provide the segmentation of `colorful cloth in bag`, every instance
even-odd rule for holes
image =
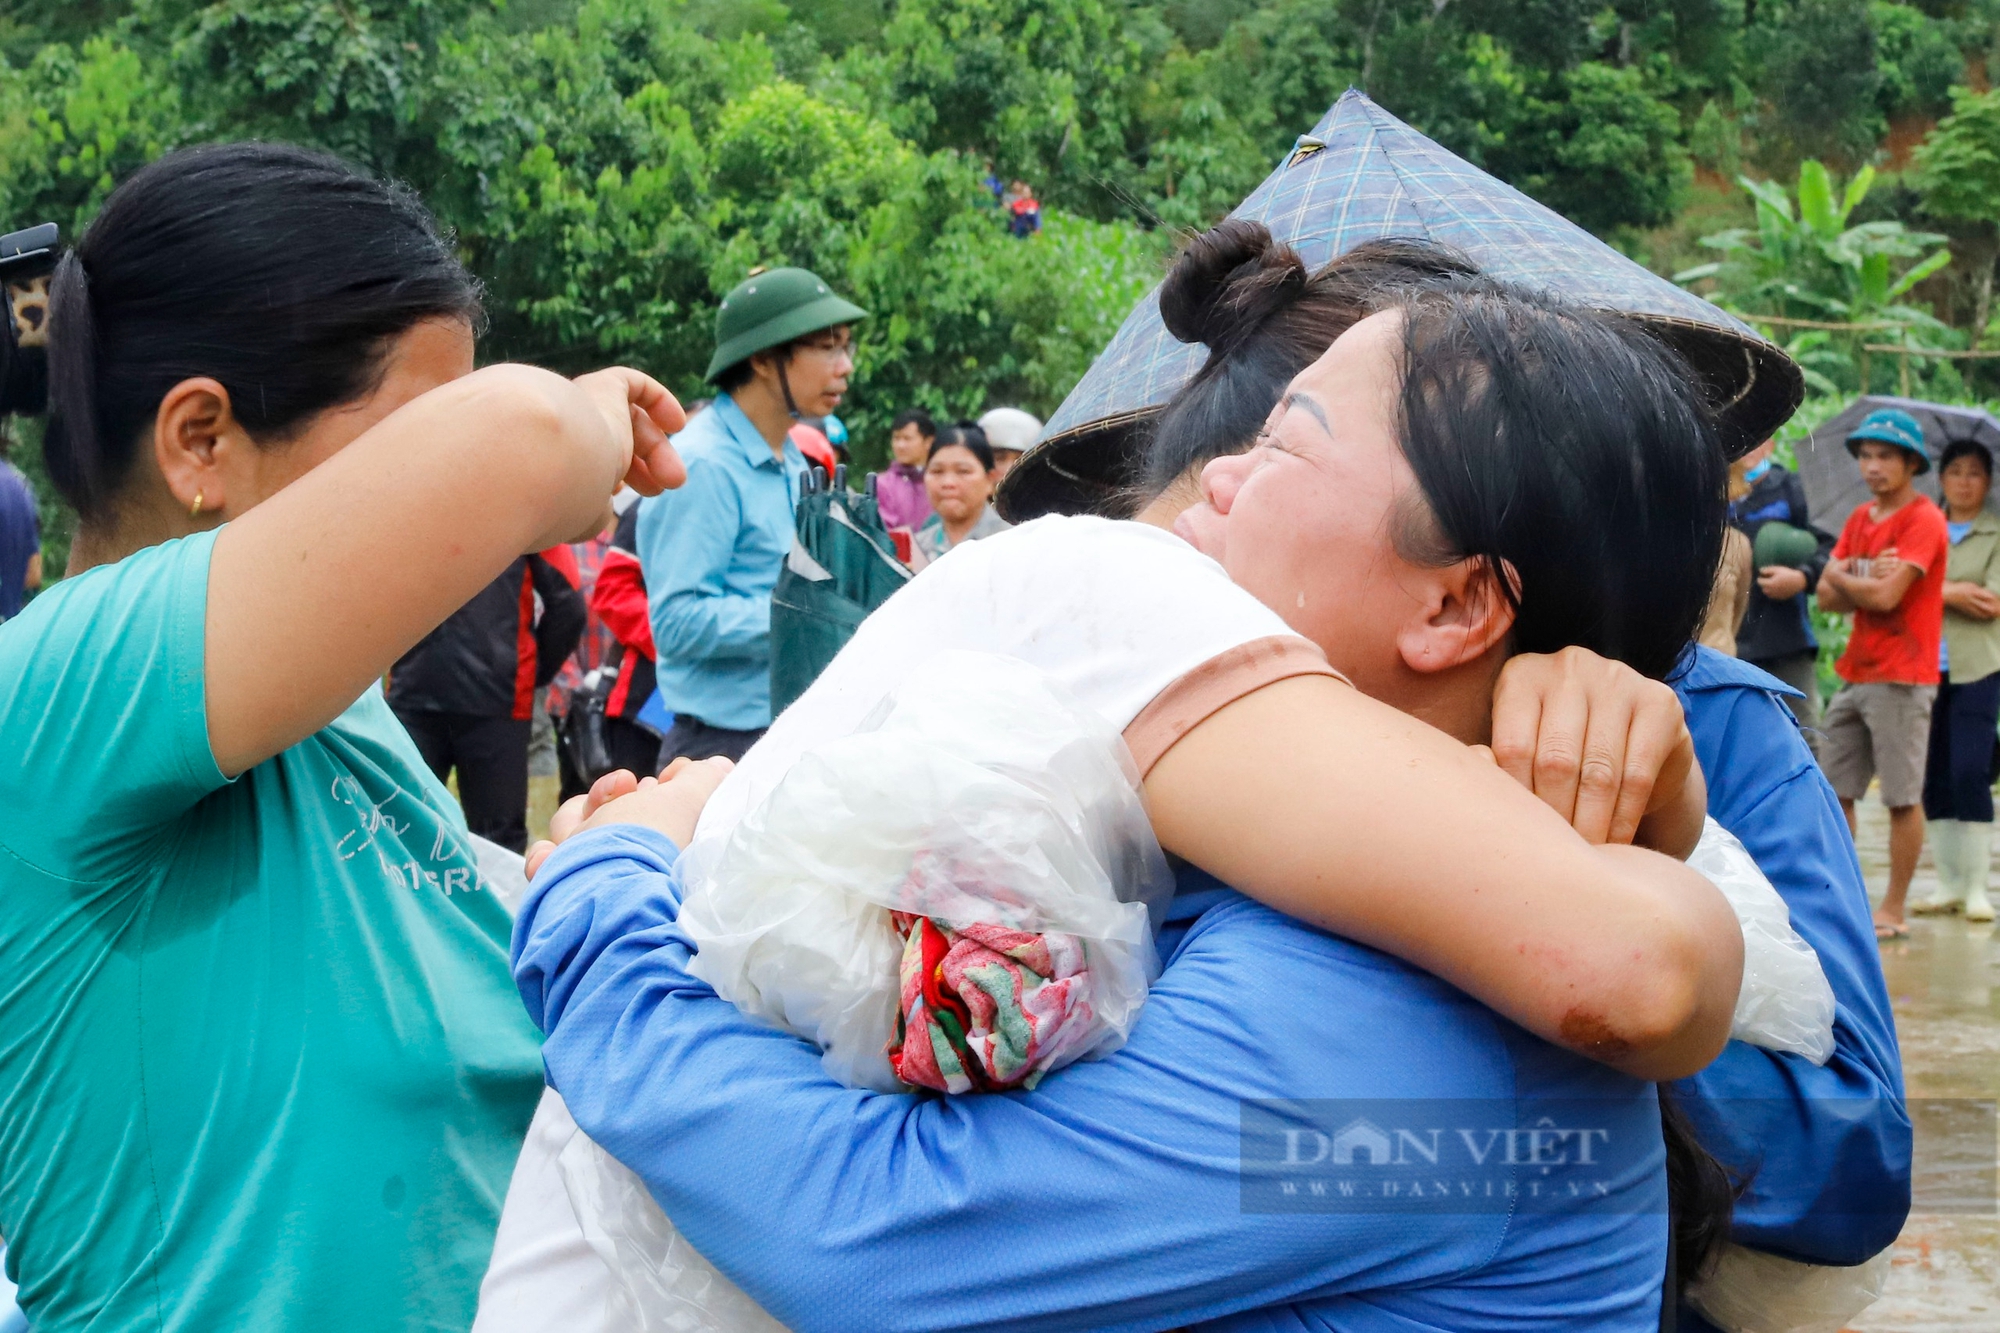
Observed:
[[[981,922],[958,928],[921,916],[895,911],[890,916],[905,943],[900,965],[900,998],[897,1031],[887,1053],[896,1076],[908,1084],[949,1093],[1030,1088],[1080,1040],[1091,1035],[1090,978],[1082,941],[1060,932],[1030,933]]]

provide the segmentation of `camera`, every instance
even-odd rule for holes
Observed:
[[[39,414],[47,402],[47,348],[50,277],[60,256],[59,229],[56,223],[46,223],[0,236],[0,364],[0,413]]]

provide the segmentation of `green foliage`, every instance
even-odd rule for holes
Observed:
[[[811,265],[870,309],[849,414],[864,458],[879,450],[882,419],[907,401],[958,414],[1004,399],[1048,412],[1160,270],[1174,229],[1206,226],[1236,204],[1350,84],[1448,146],[1629,249],[1633,230],[1668,224],[1686,201],[1693,160],[1732,176],[1744,161],[1802,169],[1800,196],[1756,186],[1757,227],[1711,238],[1723,261],[1708,270],[1723,300],[1766,311],[1903,321],[1911,338],[1947,336],[1909,297],[1910,286],[1943,258],[1929,234],[1849,217],[1818,161],[1862,167],[1888,117],[1932,115],[2000,35],[2000,0],[1916,6],[1871,0],[970,0],[0,0],[0,218],[16,224],[53,217],[74,234],[117,179],[174,145],[252,135],[321,145],[414,185],[449,224],[490,294],[487,352],[571,369],[628,358],[697,393],[717,297],[755,263]],[[1925,209],[1977,232],[1994,216],[1990,108],[1965,93],[1918,163]],[[979,181],[987,168],[1031,182],[1047,206],[1045,231],[1027,244],[1009,240]],[[1851,348],[1810,334],[1795,345],[1828,386],[1853,372]]]
[[[1919,147],[1911,160],[1925,209],[1935,217],[1975,223],[1989,229],[2000,215],[2000,91],[1978,94],[1964,88],[1951,89],[1952,112]]]
[[[1869,6],[1869,22],[1877,38],[1878,108],[1886,118],[1908,115],[1939,116],[1950,105],[1952,86],[1963,81],[1966,63],[1956,25],[1911,6],[1875,0]]]
[[[1759,8],[1760,22],[1751,39],[1752,68],[1761,72],[1756,81],[1776,112],[1765,131],[1767,155],[1796,158],[1825,158],[1845,163],[1864,161],[1883,130],[1878,104],[1883,78],[1877,62],[1878,43],[1867,0],[1769,0]]]
[[[1886,323],[1897,327],[1837,338],[1819,329],[1796,336],[1788,348],[1806,369],[1809,382],[1821,392],[1836,392],[1840,378],[1853,382],[1858,373],[1860,342],[1897,342],[1936,348],[1950,332],[1928,311],[1903,300],[1913,286],[1951,262],[1941,234],[1913,231],[1897,220],[1849,224],[1850,216],[1873,186],[1874,169],[1864,168],[1841,190],[1823,164],[1810,159],[1800,167],[1795,197],[1777,182],[1740,178],[1740,184],[1756,205],[1755,229],[1731,229],[1703,238],[1703,246],[1722,252],[1724,259],[1675,274],[1684,284],[1713,279],[1722,303],[1743,312],[1844,323]]]
[[[183,130],[177,91],[131,49],[103,36],[89,39],[79,51],[61,43],[44,46],[24,69],[0,69],[0,217],[20,220],[11,226],[55,219],[73,235],[94,212],[117,180],[177,142]]]
[[[1849,217],[1873,185],[1874,169],[1862,168],[1841,191],[1823,164],[1810,159],[1800,167],[1796,198],[1777,182],[1740,178],[1740,185],[1756,204],[1756,229],[1733,229],[1704,238],[1702,245],[1723,252],[1726,259],[1676,274],[1681,283],[1716,278],[1720,294],[1731,304],[1756,312],[1844,321],[1902,320],[1916,326],[1934,322],[1927,313],[1896,304],[1914,285],[1950,261],[1948,249],[1933,249],[1947,238],[1935,233],[1910,231],[1901,222],[1885,221],[1848,226]],[[1896,260],[1918,260],[1896,272]]]
[[[851,104],[778,77],[768,46],[755,36],[720,42],[695,33],[671,3],[601,0],[583,7],[574,30],[547,30],[522,39],[494,32],[446,49],[439,78],[451,105],[477,110],[445,121],[439,143],[454,178],[482,183],[449,211],[476,268],[493,285],[491,351],[574,370],[615,358],[650,367],[687,395],[706,395],[699,377],[712,347],[714,302],[756,264],[809,266],[872,312],[857,331],[859,373],[844,412],[863,462],[883,463],[887,416],[913,401],[957,414],[1007,400],[1047,414],[1160,271],[1164,239],[1123,224],[1092,224],[1051,209],[1043,234],[1024,244],[1006,236],[972,158],[952,151],[925,152]]]
[[[1525,191],[1585,226],[1604,233],[1622,226],[1659,226],[1671,220],[1691,175],[1689,156],[1681,142],[1679,114],[1652,94],[1645,70],[1586,61],[1562,75],[1553,100],[1526,99],[1507,143],[1488,154],[1490,167]]]

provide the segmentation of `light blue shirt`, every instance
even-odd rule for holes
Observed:
[[[689,471],[685,486],[641,501],[636,537],[657,653],[657,685],[662,702],[672,713],[731,730],[756,730],[770,724],[770,597],[794,537],[794,503],[808,463],[788,438],[781,459],[726,393],[691,421],[673,440]]]
[[[1166,965],[1125,1048],[1054,1073],[1033,1091],[946,1097],[868,1093],[834,1082],[809,1043],[746,1017],[689,972],[673,844],[652,830],[623,824],[572,837],[539,872],[515,928],[515,977],[532,1016],[547,1030],[546,1069],[582,1128],[641,1176],[687,1238],[788,1327],[803,1333],[892,1333],[897,1330],[1147,1330],[1190,1325],[1242,1333],[1657,1329],[1666,1251],[1664,1167],[1655,1090],[1536,1040],[1446,984],[1386,955],[1298,924],[1191,871],[1183,873],[1160,942]],[[1392,1139],[1390,1162],[1307,1176],[1290,1196],[1268,1131],[1273,1102],[1325,1129],[1300,1140],[1299,1162],[1339,1161],[1344,1141],[1380,1140],[1408,1126],[1440,1159],[1435,1172]],[[1591,1182],[1576,1192],[1578,1166],[1503,1166],[1490,1130],[1430,1134],[1427,1125],[1467,1118],[1529,1136],[1537,1125],[1592,1126]],[[1410,1190],[1386,1205],[1344,1202],[1343,1178],[1374,1200],[1392,1176]],[[1485,1152],[1487,1187],[1468,1185],[1468,1152]]]

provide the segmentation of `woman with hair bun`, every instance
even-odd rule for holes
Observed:
[[[1161,296],[1216,346],[1201,390],[1263,394],[1264,431],[1249,455],[1236,406],[1184,402],[1183,484],[1133,522],[1050,516],[969,545],[892,597],[716,790],[699,817],[702,836],[755,836],[757,799],[815,747],[861,728],[884,696],[960,649],[1017,658],[1037,668],[1124,734],[1160,844],[1187,862],[1159,942],[1166,966],[1126,1047],[1003,1097],[901,1098],[840,1087],[809,1044],[745,1018],[696,975],[680,923],[674,784],[569,808],[524,905],[515,968],[573,1123],[640,1175],[680,1232],[787,1327],[833,1330],[966,1326],[1167,1328],[1239,1315],[1242,1327],[1657,1328],[1666,1263],[1669,1186],[1655,1090],[1641,1082],[1699,1069],[1726,1039],[1746,934],[1684,857],[1702,832],[1703,788],[1677,702],[1662,683],[1700,616],[1721,533],[1722,458],[1706,408],[1678,356],[1625,321],[1453,275],[1451,257],[1414,246],[1367,256],[1390,282],[1314,278],[1260,227],[1238,223],[1195,243]],[[1503,1119],[1573,1096],[1629,1151],[1596,1196],[1483,1220],[1455,1207],[1386,1219],[1365,1208],[1254,1203],[1252,1108],[1281,1102],[1292,1127],[1334,1133],[1377,1112],[1349,1100],[1316,1121],[1315,1099],[1378,1099],[1376,1107],[1499,1099]],[[536,1141],[557,1151],[571,1131],[558,1102],[544,1109],[514,1186],[525,1207]],[[1474,747],[1524,739],[1532,775],[1526,791]],[[504,1239],[486,1295],[494,1310],[512,1272]],[[1316,348],[1302,369],[1277,338]],[[1564,748],[1599,772],[1560,771]]]
[[[0,973],[0,1086],[0,1225],[22,1305],[35,1329],[445,1329],[469,1325],[507,1179],[543,1079],[536,1039],[507,978],[508,912],[481,881],[462,815],[386,707],[379,681],[402,654],[519,556],[598,529],[620,480],[652,493],[685,475],[666,440],[683,415],[659,383],[622,368],[570,380],[520,365],[472,369],[480,292],[416,198],[325,155],[280,145],[228,144],[169,154],[120,184],[56,271],[48,331],[48,472],[81,516],[67,577],[0,630]]]

